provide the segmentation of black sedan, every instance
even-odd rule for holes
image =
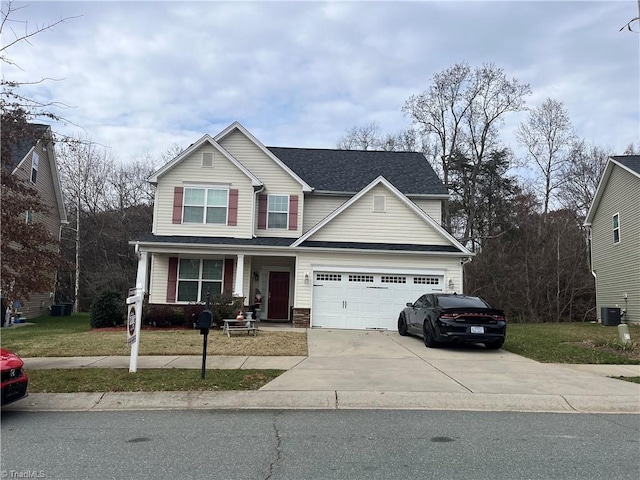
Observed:
[[[479,297],[455,294],[434,293],[421,296],[416,302],[407,304],[400,314],[398,320],[398,330],[400,335],[416,335],[422,337],[426,346],[432,348],[436,347],[443,343],[482,343],[489,349],[500,349],[505,341],[506,331],[506,321],[503,311],[492,307]]]

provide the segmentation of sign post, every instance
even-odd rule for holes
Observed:
[[[134,289],[130,289],[129,296],[126,300],[128,306],[127,325],[127,344],[131,347],[130,364],[129,371],[134,374],[137,370],[137,360],[139,349],[139,344],[140,330],[142,318],[143,288],[139,285]]]

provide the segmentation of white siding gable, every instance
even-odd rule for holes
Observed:
[[[243,172],[218,149],[210,143],[204,143],[200,148],[196,149],[158,179],[154,217],[153,233],[157,235],[229,236],[244,238],[250,238],[252,234],[252,215],[254,198],[252,180]],[[237,225],[233,226],[217,224],[172,224],[173,212],[174,188],[186,186],[221,186],[225,188],[238,189],[238,206]],[[204,152],[213,154],[213,166],[203,166],[203,156]]]
[[[422,219],[384,185],[378,184],[307,239],[313,241],[329,241],[406,244],[450,245],[451,243]],[[385,196],[386,202],[385,212],[374,212],[374,196]]]
[[[294,195],[298,196],[298,226],[297,230],[279,229],[270,229],[262,230],[257,228],[257,207],[254,219],[256,236],[279,237],[299,237],[302,233],[304,203],[303,188],[301,184],[265,153],[250,139],[238,130],[234,130],[219,141],[220,145],[242,164],[263,183],[264,189],[260,194]]]

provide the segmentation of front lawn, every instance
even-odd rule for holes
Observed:
[[[34,324],[2,330],[2,346],[24,357],[82,356],[128,356],[131,350],[126,344],[126,329],[115,330],[90,329],[88,314],[75,314],[67,317],[57,317],[43,316],[28,321]],[[223,334],[221,330],[211,330],[208,338],[207,355],[296,356],[307,356],[306,331],[302,328],[300,332],[282,331],[260,331],[256,337],[236,333],[230,338]],[[139,355],[202,355],[203,338],[198,330],[188,329],[181,330],[161,329],[150,330],[143,327],[140,337]]]
[[[257,390],[284,372],[281,370],[206,370],[205,380],[201,379],[201,369],[142,369],[133,374],[126,369],[85,368],[87,369],[32,369],[28,370],[29,380],[29,393],[119,392],[160,391],[214,391],[237,390]]]
[[[618,331],[616,327],[606,327],[598,324],[586,323],[542,323],[540,324],[509,324],[507,328],[507,338],[503,348],[508,351],[542,362],[551,363],[600,364],[640,364],[640,328],[635,326],[629,326],[632,339],[632,345],[626,347],[621,344],[618,338]]]

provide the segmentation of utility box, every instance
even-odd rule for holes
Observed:
[[[601,320],[603,326],[618,326],[621,322],[621,313],[620,308],[616,307],[601,307]]]

